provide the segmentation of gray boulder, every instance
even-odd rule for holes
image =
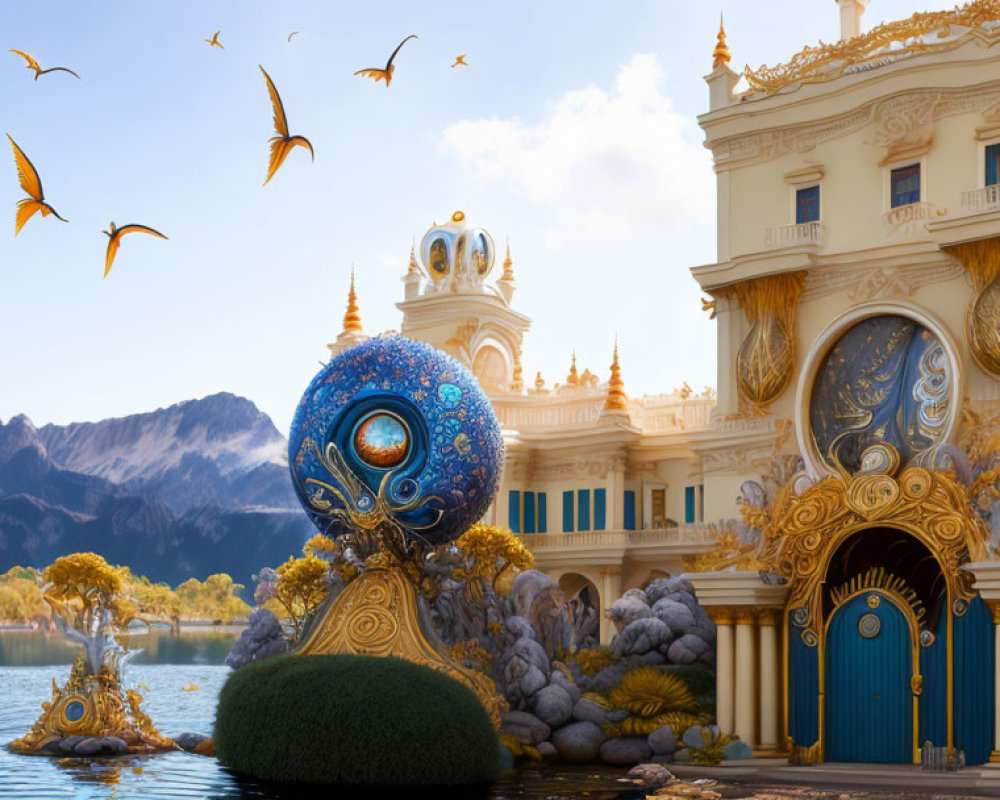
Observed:
[[[685,730],[682,736],[682,741],[685,746],[689,748],[704,749],[706,745],[703,735],[703,727],[707,730],[709,735],[713,737],[719,737],[719,731],[718,726],[714,725],[708,726],[692,726]]]
[[[652,607],[652,614],[669,627],[674,634],[679,634],[687,629],[695,626],[695,614],[684,604],[670,598],[666,597],[659,600]]]
[[[572,680],[568,678],[562,670],[553,668],[550,681],[552,685],[558,686],[568,693],[574,705],[581,697],[581,691]]]
[[[650,789],[655,789],[666,784],[672,780],[674,776],[669,770],[660,764],[652,763],[642,763],[634,767],[628,771],[627,777],[633,780],[641,781],[644,787]]]
[[[601,727],[591,722],[585,721],[577,721],[564,726],[555,731],[552,736],[552,743],[563,760],[574,763],[582,763],[594,761],[598,756],[602,744],[606,737]]]
[[[625,709],[616,709],[607,712],[607,722],[618,723],[624,721],[628,716],[629,712]]]
[[[234,669],[238,669],[256,660],[287,652],[287,644],[283,635],[281,625],[276,616],[269,610],[262,608],[252,612],[248,619],[248,624],[226,658],[226,664]]]
[[[558,760],[559,755],[557,749],[551,742],[543,741],[537,745],[537,750],[543,762],[548,763]]]
[[[602,761],[611,764],[636,764],[650,757],[651,751],[645,737],[616,737],[607,740],[601,746],[599,754]]]
[[[559,587],[546,573],[532,569],[519,573],[512,582],[508,597],[513,604],[515,616],[527,617],[536,597],[544,591]]]
[[[751,759],[753,755],[751,747],[745,742],[740,740],[736,740],[723,747],[723,758],[727,760],[738,760]]]
[[[685,763],[690,761],[690,754],[689,749],[685,747],[678,750],[671,757],[672,761],[678,763]]]
[[[684,605],[694,614],[696,610],[699,606],[698,601],[695,599],[692,588],[692,591],[679,591],[669,596],[669,599]]]
[[[669,725],[665,725],[647,736],[647,742],[652,752],[657,755],[668,755],[673,753],[677,750],[679,746],[671,727]]]
[[[64,737],[60,742],[59,747],[63,754],[70,755],[75,752],[75,748],[80,742],[84,741],[87,737],[80,735],[72,735]]]
[[[596,724],[602,727],[607,721],[607,710],[588,699],[580,699],[575,704],[573,708],[573,719],[580,721],[588,721]]]
[[[561,687],[553,683],[539,690],[531,699],[531,707],[534,714],[541,720],[553,728],[557,728],[569,721],[572,717],[573,703],[571,696]]]
[[[547,685],[547,680],[544,673],[534,665],[529,665],[527,670],[521,680],[519,688],[523,697],[530,697]]]
[[[685,634],[670,645],[667,654],[669,660],[675,664],[692,664],[710,652],[711,648],[704,640],[692,634]]]
[[[651,615],[631,622],[614,637],[611,646],[612,653],[617,656],[622,657],[635,654],[643,654],[652,650],[657,650],[668,645],[673,641],[674,635],[670,628],[659,619]]]
[[[194,750],[198,745],[209,738],[207,735],[193,732],[184,732],[174,738],[174,742],[182,749],[186,751]]]
[[[74,754],[81,756],[93,756],[104,751],[104,743],[98,738],[86,738],[76,744],[74,748]]]
[[[128,744],[121,738],[113,736],[106,736],[99,739],[103,746],[105,752],[115,755],[120,755],[128,752]]]
[[[645,596],[640,590],[631,590],[613,603],[607,613],[618,631],[622,631],[628,625],[637,620],[652,616],[652,611],[645,601]],[[634,591],[638,592],[638,596],[630,593]]]
[[[534,746],[548,739],[550,735],[550,727],[533,714],[523,711],[510,711],[502,714],[500,733],[514,736],[520,743]]]

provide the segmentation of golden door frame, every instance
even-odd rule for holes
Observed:
[[[887,527],[906,533],[924,545],[935,559],[946,583],[948,609],[947,628],[947,718],[949,751],[953,749],[953,703],[952,616],[964,614],[974,594],[971,575],[960,568],[963,564],[987,557],[988,531],[971,507],[965,487],[950,473],[907,467],[895,478],[887,474],[860,474],[852,477],[828,476],[796,495],[793,478],[778,492],[772,504],[759,560],[790,582],[784,613],[783,660],[784,731],[788,731],[789,697],[789,640],[797,634],[807,646],[818,648],[819,687],[818,732],[816,743],[803,747],[786,738],[793,763],[817,763],[823,760],[825,655],[822,613],[822,591],[833,555],[848,538],[864,530]]]

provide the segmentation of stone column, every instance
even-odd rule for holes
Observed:
[[[734,721],[734,671],[733,612],[731,608],[724,606],[715,606],[708,609],[717,629],[716,650],[716,721],[722,733],[732,733]]]
[[[760,740],[758,751],[761,755],[776,755],[779,749],[778,654],[777,629],[776,631],[778,613],[773,609],[765,608],[758,612],[760,663]]]
[[[606,476],[606,530],[624,530],[624,492],[625,470],[625,458],[616,456],[610,459],[609,467]]]
[[[602,580],[600,610],[601,617],[600,624],[600,643],[607,646],[616,632],[614,625],[610,619],[606,617],[606,612],[610,607],[622,594],[622,582],[621,569],[617,567],[608,567],[600,570]]]
[[[748,745],[752,747],[756,744],[755,730],[756,672],[756,657],[754,635],[755,607],[741,606],[736,608],[735,647],[735,716],[733,732]]]

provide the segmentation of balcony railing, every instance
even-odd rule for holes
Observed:
[[[706,524],[686,524],[675,527],[634,531],[625,530],[563,533],[522,534],[521,538],[527,548],[533,552],[559,549],[590,548],[627,549],[662,545],[703,547],[714,543],[718,532],[714,526]]]
[[[961,196],[961,207],[969,213],[975,213],[996,210],[1000,210],[1000,185],[991,185],[980,189],[963,192]]]
[[[770,227],[765,231],[765,246],[770,249],[779,249],[796,246],[813,246],[817,247],[822,245],[823,227],[819,221],[813,221],[804,223]]]

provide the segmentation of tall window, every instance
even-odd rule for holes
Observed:
[[[702,485],[685,487],[685,523],[689,524],[703,521],[704,517],[704,494]]]
[[[547,492],[539,492],[537,495],[537,529],[539,533],[547,533]]]
[[[627,489],[624,493],[624,525],[626,530],[636,530],[636,501],[635,492]]]
[[[508,497],[508,526],[512,532],[521,533],[520,496],[520,492],[516,490],[510,490]]]
[[[536,496],[534,492],[528,491],[523,492],[523,512],[522,516],[523,526],[523,533],[536,533],[536,509],[535,502]]]
[[[1000,144],[992,144],[985,147],[985,186],[991,186],[1000,183]]]
[[[918,163],[890,170],[890,196],[892,208],[913,203],[920,202],[920,183],[921,179],[920,164]]]
[[[565,491],[562,493],[563,523],[563,532],[572,532],[574,529],[574,491]]]
[[[820,220],[820,188],[819,185],[796,190],[796,224],[801,224]]]
[[[594,522],[593,529],[596,531],[603,531],[606,527],[606,490],[603,488],[598,488],[594,490]]]
[[[580,531],[587,531],[591,530],[590,521],[590,489],[578,490],[577,499],[577,529]]]

